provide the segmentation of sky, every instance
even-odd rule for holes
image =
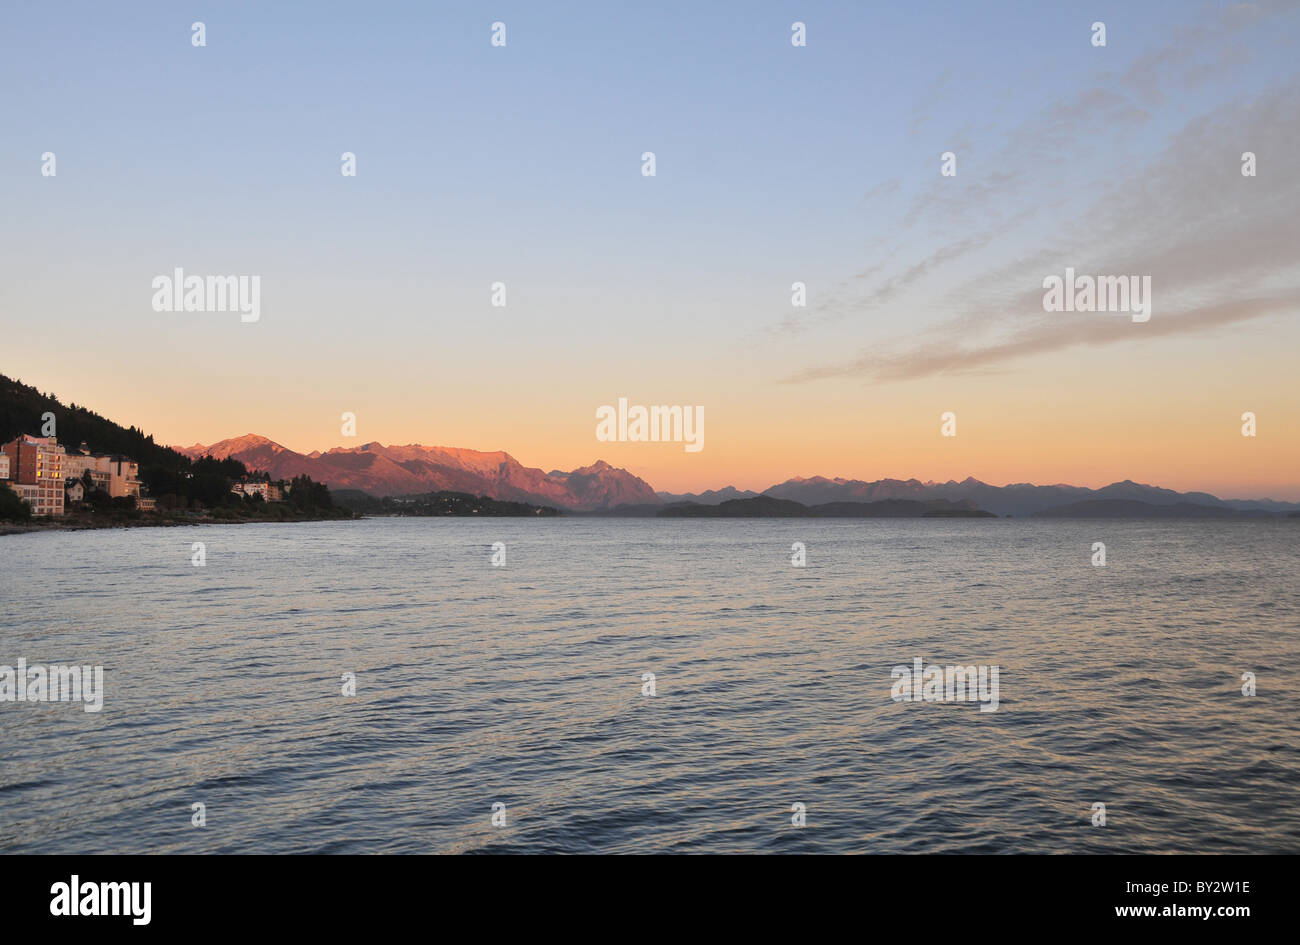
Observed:
[[[0,6],[0,371],[179,446],[257,432],[300,452],[379,441],[507,451],[528,467],[571,469],[603,458],[668,491],[765,487],[797,475],[1102,485],[1126,479],[1223,496],[1300,500],[1300,54],[1300,2],[796,3],[282,3],[13,3]],[[180,267],[188,274],[260,276],[261,319],[245,324],[235,312],[155,312],[152,279]],[[1146,323],[1106,312],[1044,312],[1044,278],[1077,273],[1151,277],[1152,315]],[[618,401],[703,407],[705,446],[596,440],[596,410]],[[792,306],[792,283],[807,285],[807,305]],[[356,414],[356,438],[342,435],[342,413]],[[941,436],[943,413],[956,414],[956,436]],[[793,22],[805,23],[806,46],[791,45]],[[956,176],[941,175],[942,153],[955,154]],[[506,306],[491,305],[494,282],[506,284]],[[341,174],[343,152],[356,155],[356,176]],[[1241,435],[1245,411],[1256,414],[1256,436]],[[1241,174],[1245,151],[1256,154],[1256,176]],[[491,44],[495,22],[505,23],[505,46]],[[191,43],[195,21],[204,23],[206,46]],[[642,175],[645,151],[655,153],[655,176]]]

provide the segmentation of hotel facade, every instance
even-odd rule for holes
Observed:
[[[64,512],[64,470],[65,450],[54,437],[39,437],[22,435],[0,447],[7,459],[8,486],[31,506],[33,515],[63,516]]]
[[[155,507],[154,500],[142,496],[138,462],[124,456],[90,453],[83,442],[80,450],[69,453],[54,438],[24,435],[0,446],[0,487],[7,487],[30,505],[34,515],[63,516],[66,510],[65,491],[69,483],[79,481],[89,472],[92,489],[100,489],[112,498],[131,497],[135,499],[137,508],[148,510]]]
[[[94,487],[101,489],[113,498],[132,496],[139,500],[140,494],[139,468],[137,462],[123,456],[88,452],[84,443],[80,451],[67,453],[64,462],[65,479],[81,479],[85,473],[89,472]]]

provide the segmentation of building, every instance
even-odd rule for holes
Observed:
[[[141,485],[139,477],[139,468],[138,463],[124,456],[117,455],[109,457],[107,465],[111,477],[109,493],[114,498],[126,496],[133,496],[139,498]]]
[[[8,480],[5,485],[16,494],[32,508],[33,514],[50,514],[46,512],[38,511],[38,507],[41,503],[41,487],[34,484],[30,485]]]
[[[81,479],[86,472],[90,473],[93,488],[102,490],[112,497],[134,496],[138,500],[140,496],[140,484],[138,463],[124,456],[89,452],[83,443],[80,451],[67,454],[64,464],[66,477],[70,479]]]
[[[82,477],[89,473],[90,488],[102,490],[113,498],[134,496],[138,507],[143,507],[138,463],[125,456],[90,453],[83,442],[80,450],[68,454],[54,437],[39,437],[24,435],[0,447],[0,480],[7,480],[7,485],[31,505],[33,514],[63,516],[67,503],[84,501],[86,488]]]
[[[23,434],[0,448],[8,458],[10,488],[31,505],[33,514],[59,516],[64,515],[64,468],[65,452],[54,437],[37,437]]]
[[[271,484],[264,481],[240,481],[233,484],[231,490],[232,493],[246,496],[259,495],[265,501],[271,501]]]
[[[88,453],[83,443],[81,451],[68,453],[65,460],[65,478],[82,480],[86,472],[90,473],[92,489],[100,489],[106,493],[110,493],[111,483],[111,476],[106,468],[100,468],[99,461],[101,457],[106,461],[107,457],[104,453],[97,456]]]
[[[244,496],[260,495],[265,502],[282,502],[290,490],[290,484],[284,481],[272,482],[256,480],[243,480],[232,483],[231,493]]]

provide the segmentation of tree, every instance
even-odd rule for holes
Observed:
[[[291,506],[301,511],[325,510],[333,508],[333,500],[328,488],[325,484],[315,482],[308,476],[304,474],[293,478],[288,498],[288,502]]]
[[[31,517],[31,507],[26,501],[22,499],[5,484],[0,484],[0,520],[8,520],[24,522],[29,521]]]

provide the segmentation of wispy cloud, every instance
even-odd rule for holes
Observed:
[[[970,373],[1012,360],[1083,345],[1099,346],[1133,341],[1135,327],[1126,320],[1113,317],[1076,317],[1054,325],[1039,324],[1014,333],[1007,339],[983,346],[937,348],[928,346],[886,355],[864,355],[850,362],[808,369],[788,379],[795,382],[847,376],[867,376],[880,381],[904,380],[941,374]],[[1173,317],[1140,325],[1140,336],[1145,339],[1209,330],[1260,317],[1285,312],[1300,306],[1300,289],[1291,289],[1276,294],[1231,300],[1187,310]]]
[[[1300,152],[1300,82],[1293,74],[1269,90],[1188,119],[1153,159],[1107,164],[1105,174],[1090,189],[1095,196],[1027,253],[1018,241],[1016,254],[961,280],[949,294],[951,317],[910,338],[886,344],[876,340],[860,355],[803,368],[785,379],[794,383],[851,375],[877,380],[898,380],[962,371],[987,370],[1006,362],[1082,345],[1102,345],[1195,333],[1295,309],[1300,299],[1300,178],[1294,173],[1294,155]],[[1011,131],[994,173],[974,186],[932,188],[914,198],[899,224],[906,229],[926,220],[972,234],[946,241],[922,258],[893,268],[876,264],[870,287],[846,282],[804,325],[862,315],[892,303],[907,317],[907,290],[924,285],[958,258],[983,250],[995,254],[1001,241],[1039,212],[1043,168],[1055,168],[1077,151],[1145,123],[1168,92],[1232,67],[1225,37],[1251,23],[1300,4],[1278,2],[1230,6],[1204,24],[1176,31],[1169,43],[1142,56],[1104,86],[1094,85],[1040,111],[1035,119]],[[1141,325],[1105,315],[1067,316],[1042,312],[1042,279],[1067,267],[1096,274],[1151,275],[1157,306],[1151,322]],[[1240,170],[1242,151],[1257,154],[1258,177],[1242,177]]]

